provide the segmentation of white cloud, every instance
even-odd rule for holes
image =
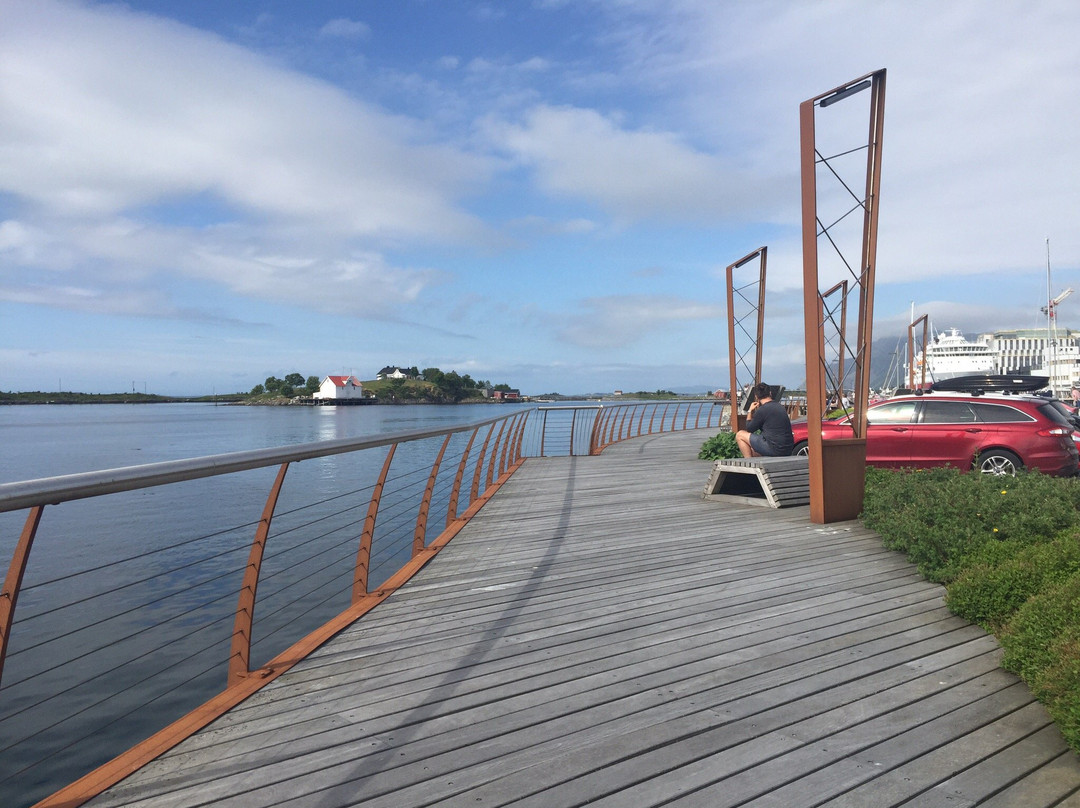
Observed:
[[[529,111],[520,125],[488,121],[487,132],[495,143],[535,171],[538,184],[551,195],[588,200],[624,223],[649,219],[677,219],[701,223],[719,223],[721,218],[746,214],[745,204],[753,198],[755,186],[751,180],[716,156],[691,147],[677,135],[668,131],[630,130],[592,109],[539,105]]]
[[[650,88],[666,106],[672,131],[689,130],[719,153],[738,153],[748,182],[758,183],[767,201],[763,219],[798,226],[798,103],[876,68],[888,69],[878,283],[914,279],[931,281],[943,272],[972,274],[998,268],[1004,271],[1037,263],[1043,238],[1050,235],[1074,267],[1080,255],[1080,233],[1073,221],[1080,197],[1074,177],[1080,174],[1080,148],[1072,134],[1080,123],[1080,55],[1074,39],[1080,27],[1080,5],[1056,0],[988,6],[975,0],[866,3],[862,1],[717,3],[706,0],[624,0],[607,8],[611,42],[619,45],[623,82]],[[788,236],[797,251],[798,233]]]
[[[582,300],[581,305],[584,310],[578,314],[562,317],[556,334],[560,340],[585,348],[596,349],[614,348],[633,344],[671,327],[673,323],[698,320],[716,320],[726,316],[723,307],[669,296],[618,295]]]
[[[423,144],[418,126],[367,106],[328,85],[283,70],[239,48],[178,24],[115,10],[92,10],[43,2],[12,5],[0,30],[0,75],[5,91],[0,113],[0,187],[59,214],[97,216],[117,213],[131,207],[211,191],[251,214],[289,221],[317,222],[323,229],[350,235],[397,237],[447,237],[475,232],[480,225],[457,207],[452,199],[487,169],[482,161],[456,150]]]
[[[20,214],[0,223],[0,253],[24,266],[87,275],[69,286],[98,289],[101,312],[139,310],[112,282],[123,276],[148,282],[154,272],[177,272],[199,278],[209,276],[240,293],[327,310],[370,314],[415,299],[436,273],[392,267],[380,253],[395,243],[486,238],[486,227],[459,205],[457,199],[484,181],[491,168],[485,160],[456,148],[427,142],[422,125],[378,110],[331,86],[289,71],[216,37],[173,22],[112,7],[92,7],[41,0],[32,4],[0,1],[0,192],[17,201]],[[205,229],[175,226],[164,213],[150,227],[138,220],[146,209],[200,204],[207,198],[219,199],[239,225]],[[336,19],[323,33],[359,35],[362,24]],[[287,260],[277,265],[259,256],[272,250]],[[70,295],[59,294],[57,306],[72,305]]]
[[[440,282],[441,274],[431,270],[414,270],[389,267],[381,256],[374,253],[353,255],[332,260],[311,258],[301,259],[294,255],[264,253],[254,250],[246,254],[230,249],[219,252],[205,251],[192,256],[189,271],[225,285],[236,293],[270,300],[302,302],[308,307],[338,315],[368,317],[378,319],[400,319],[401,307],[415,301],[426,286]]]
[[[326,23],[320,30],[320,35],[327,37],[349,39],[367,39],[371,34],[371,29],[369,25],[361,21],[352,20],[347,18],[336,18]]]

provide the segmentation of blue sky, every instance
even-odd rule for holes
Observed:
[[[764,376],[793,388],[803,382],[798,103],[880,67],[888,71],[874,336],[901,335],[913,305],[938,327],[982,330],[1044,326],[1048,237],[1056,291],[1080,283],[1080,4],[1073,2],[724,2],[720,0],[521,0],[516,2],[327,0],[134,0],[124,3],[0,0],[0,390],[143,391],[182,395],[247,390],[270,375],[350,373],[369,379],[385,364],[433,366],[519,387],[526,393],[718,388],[727,383],[724,267],[763,244],[769,247]],[[1080,327],[1075,296],[1058,309],[1061,326]]]

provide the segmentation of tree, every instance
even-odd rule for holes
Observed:
[[[426,368],[422,371],[421,376],[423,380],[438,386],[444,375],[440,369],[432,367],[433,368]]]
[[[465,396],[465,386],[464,381],[461,376],[453,371],[444,374],[442,379],[437,385],[440,392],[445,398],[449,399],[455,403],[459,402]]]
[[[285,383],[293,387],[304,386],[306,383],[305,378],[299,373],[295,372],[287,375],[284,379]]]
[[[282,380],[274,376],[268,376],[264,382],[265,390],[270,393],[278,393],[284,383]]]
[[[256,384],[252,389],[250,395],[261,395],[266,392],[265,388],[263,384]]]
[[[420,378],[421,374],[419,370],[416,366],[414,366],[405,371],[408,377],[414,379]]]
[[[306,381],[306,391],[308,394],[312,394],[316,392],[320,389],[320,378],[317,376],[309,376]]]

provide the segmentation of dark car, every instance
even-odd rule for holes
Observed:
[[[899,396],[870,406],[867,410],[866,461],[873,466],[897,468],[920,468],[951,466],[963,470],[976,469],[987,474],[1010,475],[1023,468],[1035,469],[1045,474],[1074,477],[1080,470],[1080,456],[1073,434],[1073,424],[1052,399],[1033,395],[940,393],[933,392],[922,395]],[[822,422],[822,439],[852,437],[854,433],[847,417]],[[808,426],[805,420],[792,423],[795,442],[793,454],[806,454]]]

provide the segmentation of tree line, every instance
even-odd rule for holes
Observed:
[[[375,391],[378,398],[402,400],[438,400],[458,402],[466,398],[479,396],[484,389],[511,391],[510,385],[503,383],[493,385],[490,381],[473,379],[469,374],[459,374],[455,371],[445,372],[438,368],[426,368],[422,370],[411,368],[401,368],[407,379],[388,379],[386,385]],[[282,378],[270,375],[264,382],[253,387],[249,395],[256,396],[266,394],[291,398],[298,395],[311,395],[319,390],[321,378],[317,376],[305,376],[295,371]],[[406,385],[406,381],[411,379],[426,382],[434,387],[434,393],[430,394],[424,390]]]
[[[272,394],[290,398],[296,395],[311,395],[319,390],[321,379],[317,376],[311,376],[305,377],[299,373],[294,372],[287,375],[282,379],[272,376],[267,377],[264,383],[255,385],[249,394],[254,395]]]

